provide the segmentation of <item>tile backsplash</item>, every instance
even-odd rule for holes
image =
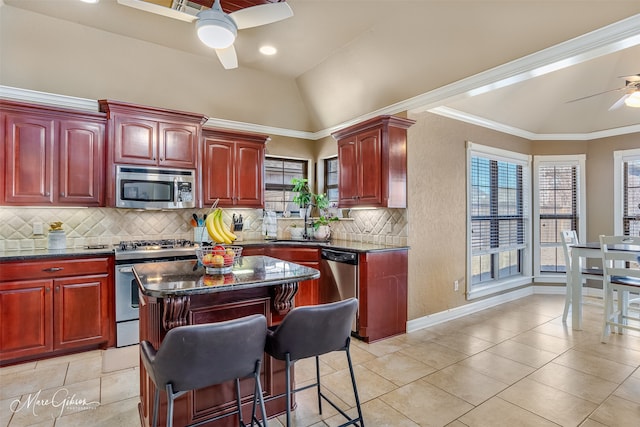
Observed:
[[[67,235],[67,247],[80,247],[102,244],[112,246],[123,240],[154,239],[185,239],[194,240],[194,230],[190,223],[193,212],[203,216],[209,209],[193,210],[159,211],[143,211],[128,209],[104,208],[54,208],[0,207],[0,250],[43,249],[47,247],[47,236],[48,224],[60,220]],[[374,209],[370,210],[350,210],[348,218],[331,224],[333,238],[345,240],[403,245],[407,245],[407,214],[405,209]],[[224,209],[224,222],[230,225],[232,213],[242,214],[245,221],[245,226],[243,234],[245,240],[262,239],[262,210],[248,209]],[[278,238],[290,238],[289,229],[293,223],[301,227],[302,219],[278,219]],[[33,223],[43,223],[44,235],[33,235]]]

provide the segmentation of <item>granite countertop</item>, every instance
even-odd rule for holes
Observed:
[[[258,239],[256,240],[247,240],[233,243],[236,245],[249,247],[266,245],[273,246],[304,246],[308,247],[340,249],[359,253],[364,252],[373,252],[386,251],[405,250],[409,248],[408,246],[401,246],[349,241],[345,240],[318,241],[312,240],[296,240],[286,239],[268,240]],[[114,255],[114,249],[111,245],[106,247],[90,248],[67,248],[59,250],[39,249],[11,250],[0,251],[0,262],[20,261],[32,259],[45,258],[79,257],[102,256]]]
[[[18,261],[45,258],[61,258],[66,257],[70,258],[77,257],[105,256],[114,255],[114,248],[110,246],[105,247],[86,248],[67,248],[58,250],[40,249],[14,250],[10,250],[0,251],[0,262]]]
[[[246,256],[236,259],[231,273],[207,275],[205,268],[195,260],[149,263],[134,265],[133,271],[143,294],[155,297],[181,296],[229,291],[290,283],[313,279],[320,277],[320,272],[316,269],[266,256]]]
[[[320,241],[312,240],[277,239],[273,240],[247,240],[234,243],[241,246],[259,246],[263,245],[276,246],[303,246],[345,250],[353,252],[373,252],[386,251],[407,250],[410,246],[400,245],[391,245],[341,240]]]

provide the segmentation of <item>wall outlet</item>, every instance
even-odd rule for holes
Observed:
[[[32,225],[32,231],[34,235],[42,235],[44,234],[43,229],[43,223],[41,222],[33,222]]]
[[[455,292],[459,291],[459,280],[455,280],[454,283],[454,290]]]

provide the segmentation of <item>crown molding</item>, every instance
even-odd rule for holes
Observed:
[[[473,115],[447,107],[439,107],[428,110],[428,112],[456,120],[486,128],[530,140],[569,140],[573,141],[584,140],[584,141],[604,138],[640,132],[640,125],[635,125],[587,133],[546,134],[538,134]]]

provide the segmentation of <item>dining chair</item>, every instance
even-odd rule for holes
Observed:
[[[571,250],[573,246],[579,244],[579,241],[575,230],[563,230],[560,234],[561,240],[563,247],[566,269],[566,283],[565,304],[563,312],[562,322],[566,323],[567,318],[570,307],[571,309],[573,292],[572,281],[573,268],[572,261]],[[603,278],[603,270],[598,268],[582,268],[581,272],[584,279],[588,279],[597,280],[602,282]],[[583,300],[579,303],[585,304]]]
[[[198,422],[194,426],[213,421],[237,413],[239,427],[246,427],[242,417],[240,386],[240,378],[254,378],[254,391],[250,425],[266,426],[266,412],[260,380],[260,373],[267,331],[265,316],[257,314],[222,322],[182,326],[169,330],[157,351],[147,340],[140,343],[140,356],[146,370],[155,385],[153,412],[151,426],[156,427],[160,402],[160,390],[164,389],[167,394],[167,414],[166,427],[173,426],[173,412],[175,399],[189,391],[235,380],[236,410]],[[262,418],[262,425],[257,418],[256,404],[259,406]]]
[[[622,334],[623,328],[640,331],[640,300],[638,296],[640,292],[640,269],[638,265],[640,250],[640,237],[622,236],[605,236],[601,235],[600,239],[602,254],[604,274],[604,307],[603,328],[601,342],[606,343],[611,332],[611,327],[616,327],[619,334]],[[617,294],[617,311],[614,307],[614,290]],[[630,294],[636,294],[635,298],[631,298]]]

